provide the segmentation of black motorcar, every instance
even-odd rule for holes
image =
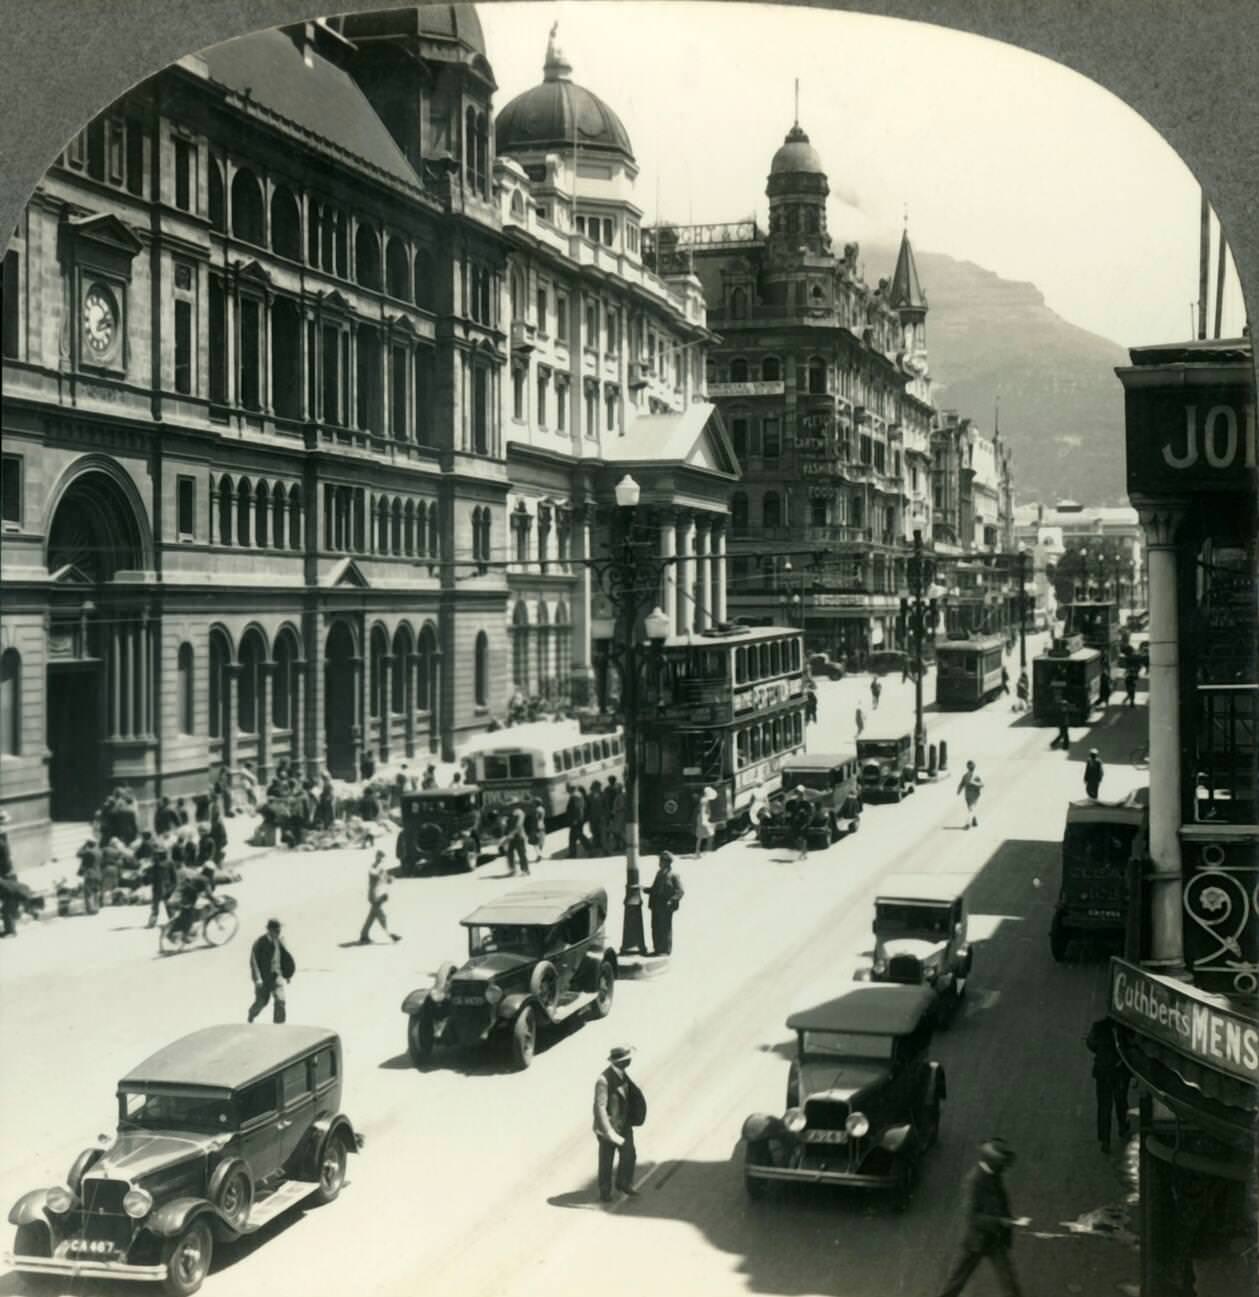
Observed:
[[[483,842],[493,843],[499,819],[498,811],[484,807],[481,789],[474,784],[453,788],[423,790],[404,793],[400,803],[401,821],[398,854],[402,872],[413,873],[432,868],[453,867],[471,871],[479,863]]]
[[[118,1127],[114,1140],[84,1150],[73,1162],[64,1185],[29,1191],[11,1208],[8,1221],[17,1227],[12,1260],[15,1270],[37,1281],[51,1276],[157,1282],[170,1297],[188,1297],[199,1289],[211,1266],[214,1244],[253,1234],[299,1202],[329,1203],[338,1196],[345,1178],[347,1157],[364,1143],[341,1110],[342,1061],[339,1037],[329,1030],[307,1026],[233,1024],[203,1028],[168,1045],[124,1076],[118,1083]]]
[[[771,795],[758,829],[758,842],[767,847],[793,844],[797,837],[794,817],[797,801],[801,796],[809,803],[812,813],[808,834],[808,847],[825,847],[859,828],[862,803],[858,788],[858,763],[855,753],[801,754],[789,758],[782,768],[782,788]]]
[[[768,1184],[793,1182],[893,1190],[898,1207],[906,1205],[916,1183],[921,1157],[937,1141],[946,1085],[943,1067],[928,1056],[935,1012],[935,993],[926,987],[868,984],[855,985],[837,997],[791,1016],[786,1024],[797,1036],[796,1056],[790,1066],[784,1115],[754,1113],[744,1121],[745,1181],[749,1197],[762,1198]]]
[[[587,1009],[597,1018],[611,1011],[616,977],[616,957],[606,938],[607,895],[602,887],[559,882],[535,885],[487,903],[461,921],[468,931],[469,957],[460,968],[449,962],[439,966],[432,986],[411,992],[401,1006],[408,1018],[407,1041],[409,1054],[416,1067],[426,1063],[438,1043],[473,1046],[495,1037],[506,1038],[516,1068],[529,1067],[541,1025],[556,1025]]]

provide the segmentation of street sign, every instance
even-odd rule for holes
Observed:
[[[1168,386],[1130,389],[1125,394],[1127,481],[1129,493],[1155,495],[1199,491],[1253,492],[1257,458],[1254,396],[1247,381],[1215,387],[1183,387],[1169,379]],[[1249,366],[1239,366],[1239,378],[1245,380],[1249,373]]]

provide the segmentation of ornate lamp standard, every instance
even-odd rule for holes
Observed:
[[[1017,553],[1018,561],[1019,596],[1018,602],[1019,618],[1019,645],[1021,670],[1025,670],[1027,665],[1026,640],[1027,618],[1027,590],[1029,578],[1028,570],[1031,556],[1026,546],[1020,546]]]
[[[591,617],[591,636],[602,644],[604,686],[600,709],[606,711],[606,662],[616,662],[621,682],[621,707],[625,746],[625,845],[626,873],[621,954],[646,954],[639,858],[638,772],[639,768],[639,683],[644,664],[635,635],[640,614],[651,608],[644,622],[654,661],[671,628],[671,620],[657,605],[662,572],[669,561],[655,553],[655,538],[636,527],[640,487],[628,473],[615,487],[617,514],[609,544],[610,558],[592,562],[593,572],[615,615]]]

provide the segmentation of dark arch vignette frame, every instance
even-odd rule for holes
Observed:
[[[919,21],[998,40],[1054,60],[1097,82],[1128,104],[1172,146],[1204,187],[1220,218],[1237,265],[1249,319],[1259,315],[1259,101],[1247,92],[1259,62],[1259,8],[1250,0],[1145,0],[1144,4],[1081,7],[1066,0],[1025,0],[1020,6],[975,5],[973,0],[813,0],[813,6]],[[355,6],[340,0],[330,8],[307,0],[128,0],[125,5],[88,6],[81,0],[8,0],[1,12],[6,40],[0,46],[0,230],[11,230],[36,183],[65,144],[99,109],[177,58],[238,35]]]

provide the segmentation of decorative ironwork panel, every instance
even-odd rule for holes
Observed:
[[[1184,937],[1186,962],[1193,971],[1195,984],[1205,990],[1230,995],[1253,995],[1259,992],[1259,858],[1254,841],[1206,842],[1186,843],[1184,853],[1185,886],[1183,900],[1185,914]]]

